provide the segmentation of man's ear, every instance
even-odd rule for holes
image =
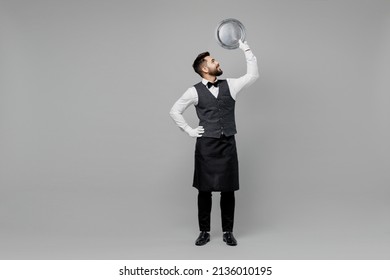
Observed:
[[[207,66],[206,65],[201,68],[201,69],[204,73],[208,74],[209,70]]]

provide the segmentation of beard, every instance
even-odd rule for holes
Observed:
[[[221,68],[217,68],[213,69],[213,71],[210,71],[209,74],[215,76],[220,76],[224,73],[223,72]]]

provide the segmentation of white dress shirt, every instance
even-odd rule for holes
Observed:
[[[247,64],[247,73],[239,78],[226,78],[229,87],[230,93],[233,99],[236,100],[239,92],[244,88],[252,84],[259,76],[257,60],[251,50],[244,51],[245,55]],[[183,116],[183,112],[191,105],[197,106],[198,102],[198,95],[194,85],[186,90],[182,96],[177,100],[173,106],[170,111],[170,115],[179,128],[187,132],[192,129],[185,120]],[[216,98],[219,92],[219,87],[212,86],[209,90]],[[202,83],[206,85],[208,81],[206,79],[202,79]]]

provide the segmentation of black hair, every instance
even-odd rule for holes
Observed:
[[[194,61],[192,67],[193,67],[195,72],[198,73],[202,78],[202,74],[201,67],[202,69],[202,64],[205,60],[205,57],[210,56],[210,53],[208,52],[202,52],[204,53],[200,53]]]

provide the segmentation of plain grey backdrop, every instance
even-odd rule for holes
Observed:
[[[359,1],[333,0],[150,1],[91,1],[0,0],[0,259],[390,259],[390,226],[388,216],[390,208],[390,82],[390,1],[382,0]],[[247,28],[247,40],[259,62],[260,79],[238,97],[236,110],[241,189],[237,192],[235,234],[240,245],[228,248],[222,241],[218,192],[214,195],[211,242],[203,247],[193,246],[198,233],[196,213],[196,191],[192,186],[194,141],[175,126],[168,113],[173,104],[187,88],[200,80],[190,67],[197,54],[207,50],[220,62],[226,77],[238,77],[246,72],[244,54],[239,50],[225,50],[218,45],[214,37],[215,28],[220,21],[231,17],[239,19]],[[191,125],[197,125],[194,108],[190,108],[184,115]]]

